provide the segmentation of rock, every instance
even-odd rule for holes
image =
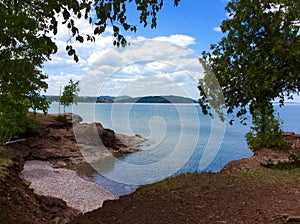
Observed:
[[[282,132],[282,135],[286,137],[287,136],[291,136],[296,134],[293,132]]]
[[[6,152],[10,152],[11,156],[8,157],[11,158],[17,154],[21,155],[26,160],[30,160],[34,159],[50,161],[58,167],[75,167],[81,163],[85,163],[85,159],[82,155],[82,150],[85,151],[89,150],[88,158],[92,161],[94,161],[98,158],[102,158],[113,155],[121,156],[126,153],[134,152],[139,150],[137,142],[138,143],[145,140],[139,135],[133,136],[118,135],[112,130],[104,128],[100,123],[87,124],[82,122],[82,118],[80,116],[68,113],[66,122],[61,122],[54,120],[57,115],[49,114],[51,115],[37,114],[36,117],[42,124],[40,129],[36,132],[26,136],[26,141],[9,145],[4,147]],[[21,163],[20,163],[20,170],[22,165]],[[105,150],[102,149],[103,146]]]
[[[287,216],[286,223],[290,223],[299,222],[300,224],[300,216],[289,216],[288,218]]]
[[[83,121],[82,117],[78,115],[71,113],[66,113],[67,118],[67,122],[70,122],[74,124],[77,124]]]
[[[293,132],[284,132],[282,133],[285,138],[291,146],[292,149],[300,149],[300,134],[297,134]]]
[[[256,168],[265,167],[271,167],[279,164],[280,163],[293,163],[295,162],[294,158],[300,158],[300,135],[293,132],[282,132],[283,135],[291,146],[292,147],[287,149],[269,148],[263,148],[259,150],[255,151],[255,152],[251,158],[246,158],[238,160],[232,161],[225,165],[222,171],[243,170],[248,170]]]
[[[244,159],[234,160],[225,165],[221,171],[222,172],[227,171],[225,172],[229,172],[239,170],[251,170],[260,167],[260,166],[259,162],[255,159],[251,158],[242,158]]]
[[[271,167],[280,163],[293,163],[294,161],[294,159],[290,156],[295,154],[293,150],[275,149],[267,148],[263,148],[261,149],[256,151],[254,154],[253,158],[257,160],[262,166],[267,167]],[[296,155],[295,155],[296,157],[298,156]]]
[[[48,131],[50,131],[49,135],[56,140],[59,140],[66,136],[66,131],[67,133],[66,129],[62,129],[58,128],[60,129],[54,128],[50,128],[50,130]]]
[[[76,135],[76,139],[79,144],[83,145],[100,147],[105,146],[109,150],[111,149],[115,151],[124,152],[129,152],[138,151],[138,150],[134,143],[139,143],[145,139],[135,136],[128,136],[117,134],[112,130],[104,128],[100,123],[93,123],[91,124],[80,124],[73,127]]]

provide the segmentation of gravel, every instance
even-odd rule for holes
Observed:
[[[34,191],[37,195],[51,196],[59,198],[65,201],[67,205],[76,209],[84,213],[100,208],[105,200],[114,200],[119,198],[114,194],[97,184],[90,181],[85,180],[79,177],[75,171],[66,169],[54,169],[48,162],[44,161],[35,160],[31,160],[26,162],[23,170],[20,175],[20,177],[26,180],[31,182],[30,186]]]

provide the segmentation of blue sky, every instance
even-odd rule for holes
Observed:
[[[182,0],[178,7],[174,7],[173,2],[169,0],[164,3],[165,5],[158,15],[158,24],[156,29],[147,28],[145,29],[139,24],[140,29],[136,35],[142,35],[151,38],[158,36],[168,36],[176,34],[184,34],[195,38],[195,44],[191,48],[195,50],[197,54],[201,54],[202,51],[209,49],[210,44],[219,41],[222,36],[221,32],[216,32],[215,28],[219,27],[223,20],[227,18],[225,8],[226,4],[226,0]],[[133,15],[128,20],[137,21],[136,11],[131,9]]]
[[[138,18],[136,10],[130,4],[128,10],[128,22],[139,25],[137,33],[124,33],[127,39],[133,45],[124,49],[118,49],[112,45],[113,41],[112,31],[110,27],[102,36],[96,38],[96,43],[74,43],[73,46],[77,49],[80,59],[79,63],[75,63],[72,58],[68,56],[65,50],[66,42],[70,36],[63,27],[59,29],[59,34],[56,38],[56,42],[59,48],[58,53],[54,55],[52,61],[45,63],[43,71],[49,76],[48,81],[49,88],[46,94],[51,95],[58,95],[60,87],[65,85],[70,78],[80,81],[82,90],[81,95],[132,95],[130,96],[159,94],[163,95],[174,94],[198,99],[197,80],[202,77],[203,71],[197,59],[203,50],[209,50],[210,44],[218,42],[222,36],[219,27],[222,21],[227,18],[225,8],[227,0],[182,0],[178,7],[174,7],[172,1],[167,0],[162,10],[159,12],[156,29],[145,28],[138,24]],[[92,27],[83,20],[75,22],[84,33],[92,33]]]

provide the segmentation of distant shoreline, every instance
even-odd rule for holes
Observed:
[[[176,104],[178,103],[183,104],[193,104],[198,103],[198,101],[191,98],[179,96],[169,95],[167,96],[144,96],[140,97],[120,96],[116,97],[110,96],[100,96],[96,97],[86,96],[82,96],[78,97],[76,101],[79,102],[86,103],[145,103]],[[59,102],[59,96],[44,96],[51,102]]]

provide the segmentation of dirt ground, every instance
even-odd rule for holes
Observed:
[[[81,215],[76,216],[77,212],[69,208],[62,201],[36,195],[16,176],[11,175],[5,182],[1,182],[0,199],[0,223],[10,224],[17,223],[65,223],[71,219],[70,224],[92,224],[101,223],[105,224],[146,223],[257,223],[287,223],[288,219],[300,220],[300,168],[287,171],[274,170],[263,168],[258,170],[215,173],[198,173],[186,174],[147,186],[142,187],[132,194],[122,197],[118,200],[104,202],[103,208]],[[298,223],[289,221],[288,223]]]
[[[143,187],[131,195],[125,196],[116,201],[107,201],[102,208],[77,217],[69,223],[75,224],[84,223],[95,224],[101,223],[105,224],[130,223],[134,224],[139,223],[287,223],[293,223],[292,219],[300,221],[300,169],[295,169],[291,171],[283,171],[267,169],[266,168],[253,171],[240,171],[217,173],[200,173],[186,174],[151,185]]]

